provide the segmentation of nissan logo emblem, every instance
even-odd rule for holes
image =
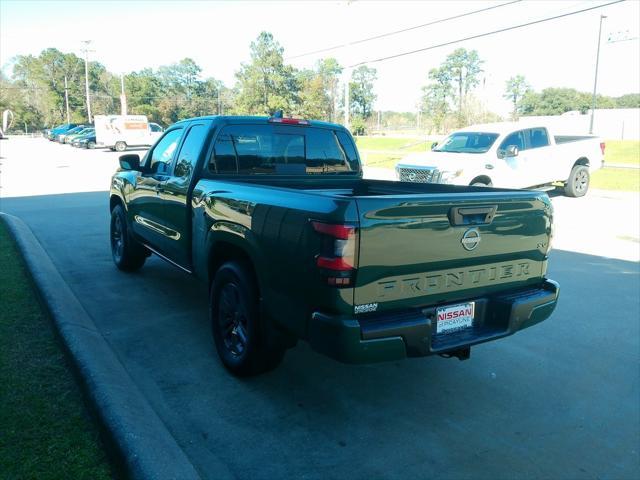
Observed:
[[[466,231],[462,237],[461,241],[462,245],[467,251],[471,251],[475,249],[479,244],[481,240],[480,234],[477,228],[471,228]]]

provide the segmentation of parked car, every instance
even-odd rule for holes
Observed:
[[[57,139],[58,135],[65,133],[70,130],[76,127],[78,124],[70,123],[66,123],[68,124],[63,124],[56,127],[48,131],[47,132],[47,136],[48,140],[53,141]]]
[[[346,363],[363,363],[437,354],[467,359],[472,345],[504,337],[549,318],[557,303],[559,284],[546,278],[553,208],[545,192],[384,181],[363,179],[359,155],[349,131],[337,124],[276,117],[212,117],[191,118],[172,125],[141,160],[137,153],[120,156],[120,169],[112,178],[110,194],[110,240],[114,264],[122,271],[138,270],[152,253],[209,285],[210,315],[216,349],[226,369],[237,375],[252,375],[275,367],[297,339],[306,339],[316,351]]]
[[[579,197],[585,195],[588,189],[591,174],[602,167],[604,160],[605,144],[598,136],[566,136],[556,135],[547,127],[539,125],[525,126],[521,123],[498,123],[472,126],[452,133],[432,148],[431,152],[415,153],[408,155],[397,164],[396,170],[399,180],[408,182],[439,183],[517,188],[542,187],[551,185],[557,182],[563,184],[566,196]]]
[[[73,142],[73,146],[81,148],[92,149],[96,148],[96,137],[95,133],[93,133],[88,135],[78,138]]]
[[[88,127],[89,126],[83,125],[79,125],[75,127],[57,135],[56,141],[60,143],[65,143],[65,138],[70,135],[72,135],[79,132]]]
[[[92,126],[88,126],[78,132],[70,134],[67,134],[64,138],[64,143],[69,144],[71,144],[75,139],[83,136],[89,134],[94,134],[95,130]]]

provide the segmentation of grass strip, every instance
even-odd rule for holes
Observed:
[[[89,414],[80,389],[51,320],[41,306],[22,260],[4,223],[0,221],[0,470],[2,479],[110,479],[113,475],[100,439],[97,426]]]

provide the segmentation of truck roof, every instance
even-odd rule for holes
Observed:
[[[458,132],[464,132],[479,131],[489,133],[505,134],[510,132],[527,128],[535,128],[537,127],[550,129],[545,125],[541,124],[538,122],[529,122],[525,120],[519,122],[497,122],[493,123],[477,124],[455,130]]]
[[[234,123],[236,124],[261,122],[265,122],[274,117],[260,116],[241,116],[219,115],[210,115],[204,116],[190,118],[178,121],[176,124],[189,122],[200,119],[205,119],[217,121],[223,123]],[[309,126],[325,128],[342,129],[346,130],[344,126],[339,124],[315,120],[301,119],[307,121]]]

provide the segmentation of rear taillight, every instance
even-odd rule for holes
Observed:
[[[606,145],[605,142],[600,142],[600,146],[601,152],[604,157],[605,154],[605,149]]]
[[[329,285],[339,287],[351,287],[354,281],[356,266],[357,230],[355,226],[342,224],[330,224],[317,221],[311,221],[312,225],[315,231],[323,237],[321,251],[316,258],[316,264],[326,279]]]

